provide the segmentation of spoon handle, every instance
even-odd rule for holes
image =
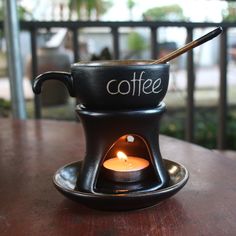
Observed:
[[[183,47],[178,49],[163,57],[159,59],[152,62],[151,64],[156,64],[165,63],[171,60],[188,51],[210,40],[219,35],[223,31],[221,27],[219,27],[214,30],[199,38],[187,44]]]

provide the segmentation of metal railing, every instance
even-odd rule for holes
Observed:
[[[110,33],[112,37],[113,51],[113,55],[114,59],[120,59],[120,51],[119,28],[124,27],[142,27],[150,29],[150,58],[154,59],[158,53],[157,41],[157,35],[159,27],[181,27],[186,29],[187,37],[187,42],[193,41],[193,31],[197,28],[202,28],[222,26],[224,31],[220,38],[220,54],[219,56],[220,60],[219,64],[220,76],[219,94],[218,129],[218,141],[217,147],[223,150],[225,146],[226,134],[227,98],[227,32],[229,28],[236,27],[235,23],[201,23],[179,22],[154,22],[148,21],[132,22],[108,22],[78,21],[74,22],[70,21],[61,22],[55,21],[50,22],[46,21],[36,22],[29,22],[23,21],[19,23],[22,30],[26,30],[30,32],[31,40],[32,68],[32,79],[37,75],[38,66],[37,51],[37,31],[40,29],[49,29],[53,27],[67,28],[73,34],[72,41],[74,57],[74,61],[78,61],[80,57],[78,38],[79,38],[79,29],[90,27],[105,27],[110,28]],[[194,51],[187,52],[187,105],[186,140],[192,142],[194,138],[194,113],[195,109],[194,98],[194,80],[195,76],[194,59]],[[41,108],[39,96],[35,96],[34,102],[35,104],[35,118],[41,118]],[[0,21],[0,29],[4,26]]]

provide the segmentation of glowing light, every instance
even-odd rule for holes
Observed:
[[[127,155],[123,152],[122,151],[118,151],[117,154],[117,158],[118,156],[119,160],[127,161],[128,159]]]

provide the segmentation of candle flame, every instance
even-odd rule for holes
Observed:
[[[118,160],[122,160],[127,161],[128,159],[127,155],[123,152],[122,151],[118,151],[117,153],[117,157],[120,159]]]

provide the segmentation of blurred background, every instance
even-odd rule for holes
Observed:
[[[161,133],[190,141],[209,148],[236,149],[236,8],[236,2],[232,1],[208,0],[116,0],[17,0],[17,9],[20,28],[20,45],[22,61],[24,94],[28,118],[38,118],[76,121],[74,110],[75,100],[69,97],[65,88],[59,83],[47,83],[40,98],[33,95],[31,87],[32,79],[37,75],[46,71],[53,70],[70,71],[70,64],[80,60],[138,59],[153,59],[158,58],[182,46],[186,43],[208,32],[217,26],[223,26],[225,35],[216,38],[187,54],[181,56],[171,62],[171,70],[169,90],[165,100],[168,110],[164,116],[161,125]],[[0,117],[11,117],[11,98],[7,58],[7,50],[3,27],[3,3],[1,0],[0,5]]]

